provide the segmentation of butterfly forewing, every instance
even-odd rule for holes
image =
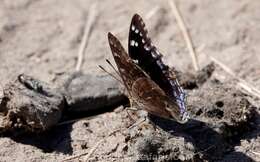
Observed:
[[[151,41],[147,36],[147,32],[148,32],[143,21],[139,15],[135,14],[132,19],[129,31],[129,40],[128,44],[129,54],[132,59],[137,59],[141,57],[140,54],[141,53],[148,53],[148,51],[144,50],[144,47],[148,48],[147,49],[151,47]],[[133,47],[135,48],[132,48]]]
[[[150,38],[148,37],[148,33],[146,27],[145,29],[145,24],[142,19],[138,14],[135,14],[132,19],[129,32],[129,36],[128,47],[129,55],[132,59],[136,60],[137,64],[151,77],[151,79],[161,87],[167,95],[168,95],[177,103],[180,110],[183,114],[186,110],[185,105],[185,94],[183,90],[179,84],[175,74],[174,70],[169,68],[168,66],[164,64],[161,58],[162,54],[158,50],[152,43]]]
[[[108,33],[108,39],[111,50],[115,61],[122,79],[128,91],[130,91],[134,81],[141,77],[146,77],[144,73],[133,63],[131,59],[126,52],[117,38],[110,33]]]

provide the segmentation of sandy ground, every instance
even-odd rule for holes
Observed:
[[[2,0],[0,4],[0,77],[0,84],[4,85],[19,74],[25,73],[47,82],[51,83],[57,73],[69,72],[75,69],[77,54],[85,23],[89,6],[94,2],[98,2],[98,16],[91,34],[82,69],[85,73],[104,73],[96,66],[101,65],[108,67],[105,63],[106,58],[113,60],[107,41],[107,33],[110,31],[117,35],[126,47],[128,34],[128,27],[133,14],[138,13],[144,18],[153,41],[164,55],[164,62],[182,71],[193,71],[190,57],[184,41],[167,1],[158,1],[154,0],[146,1],[124,1],[116,0],[112,1],[68,0],[18,0],[14,1]],[[195,47],[198,51],[199,64],[202,67],[210,62],[209,55],[214,56],[237,73],[237,76],[241,77],[260,90],[260,48],[259,44],[260,40],[260,1],[256,0],[221,0],[217,1],[207,0],[190,1],[186,0],[178,3],[194,42]],[[60,129],[43,139],[39,140],[39,144],[50,139],[49,145],[43,148],[36,145],[31,145],[29,139],[13,139],[6,137],[0,137],[0,161],[59,161],[74,154],[85,152],[94,145],[96,141],[90,141],[89,131],[98,132],[100,138],[107,131],[117,127],[116,125],[110,125],[110,120],[117,118],[116,113],[109,113],[101,115],[96,121],[97,125],[91,124],[86,127],[88,121],[81,121],[67,127]],[[260,137],[241,140],[236,150],[256,161],[260,161]],[[218,67],[215,76],[225,83],[233,79]],[[250,101],[259,107],[259,99],[252,97]],[[147,14],[157,8],[156,13],[147,19]],[[259,135],[259,127],[254,133]],[[112,148],[118,147],[110,143]],[[87,146],[83,144],[86,140]]]

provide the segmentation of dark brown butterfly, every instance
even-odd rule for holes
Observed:
[[[181,123],[186,122],[188,118],[188,115],[185,108],[185,94],[179,84],[175,76],[175,73],[169,69],[169,67],[164,64],[161,59],[162,55],[158,51],[151,43],[151,40],[148,38],[144,23],[139,15],[135,14],[133,17],[132,22],[130,27],[129,40],[129,56],[126,52],[117,38],[110,33],[108,33],[108,38],[111,49],[113,56],[118,68],[118,70],[125,86],[130,96],[129,96],[138,106],[140,108],[147,111],[149,113],[161,117],[175,120]]]

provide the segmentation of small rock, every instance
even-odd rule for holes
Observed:
[[[99,76],[91,74],[81,74],[71,79],[71,81],[67,84],[65,88],[70,97],[71,98],[67,98],[68,106],[69,104],[68,111],[71,112],[75,112],[73,113],[79,112],[79,113],[92,111],[103,110],[104,110],[104,108],[120,106],[119,105],[127,101],[127,97],[126,96],[122,91],[122,86],[115,79],[108,75]]]
[[[0,110],[4,116],[3,123],[5,130],[15,130],[17,129],[30,132],[41,132],[46,130],[57,124],[61,117],[66,102],[63,93],[47,84],[43,82],[26,75],[19,75],[17,79],[13,82],[6,85],[3,90],[4,95],[0,106]]]

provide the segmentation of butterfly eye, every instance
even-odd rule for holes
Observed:
[[[168,102],[165,103],[165,108],[168,109],[170,108],[170,106]]]

